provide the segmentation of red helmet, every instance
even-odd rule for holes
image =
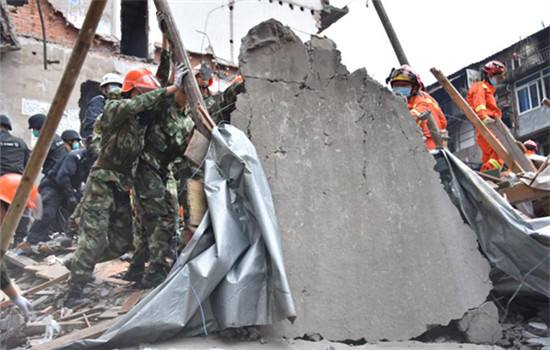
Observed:
[[[394,81],[404,81],[409,82],[415,85],[419,86],[420,90],[421,89],[425,88],[419,76],[409,65],[404,65],[396,69],[392,69],[389,76],[386,79],[386,83],[390,83],[392,86]]]
[[[155,76],[146,68],[140,68],[138,69],[132,70],[126,74],[121,90],[123,92],[128,92],[135,88],[142,92],[146,92],[150,91],[155,90],[160,87],[160,85]]]
[[[0,177],[0,200],[8,204],[11,204],[21,180],[22,175],[13,173],[9,173]],[[26,206],[26,207],[35,211],[38,207],[40,202],[38,192],[38,187],[35,185],[33,185],[29,201]]]
[[[528,140],[523,143],[524,147],[528,150],[536,151],[538,150],[538,146],[536,142],[532,140]]]
[[[505,66],[502,62],[495,60],[487,62],[482,69],[487,75],[501,74],[504,78],[506,74],[506,68]]]

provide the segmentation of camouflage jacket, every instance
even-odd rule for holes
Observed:
[[[131,99],[112,100],[107,102],[102,116],[96,121],[98,133],[100,134],[98,159],[94,165],[91,175],[100,178],[105,181],[113,181],[118,182],[123,190],[128,190],[133,184],[134,177],[138,156],[143,149],[145,142],[144,138],[150,121],[156,116],[161,116],[170,105],[170,99],[166,97],[166,87],[139,95]]]

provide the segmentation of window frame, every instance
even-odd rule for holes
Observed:
[[[542,70],[534,73],[522,79],[515,83],[514,92],[515,97],[518,108],[518,115],[520,116],[527,113],[542,107],[542,101],[545,97],[550,99],[550,91],[546,91],[547,88],[544,82],[545,78],[550,77],[550,68],[546,68]],[[527,103],[527,109],[521,112],[521,105],[519,95],[520,91],[525,90],[527,95],[526,101]],[[534,93],[537,94],[536,99],[538,103],[537,107],[532,105],[533,97],[532,91],[534,85]]]

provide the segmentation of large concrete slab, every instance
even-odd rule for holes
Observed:
[[[434,168],[434,160],[425,148],[420,133],[404,103],[360,69],[351,75],[340,62],[340,56],[332,40],[313,37],[305,46],[295,34],[275,21],[267,21],[253,28],[243,40],[240,58],[241,68],[248,93],[240,96],[232,120],[235,125],[248,133],[260,156],[271,187],[280,228],[288,275],[298,315],[295,325],[285,323],[268,328],[268,334],[291,337],[314,331],[331,340],[358,339],[365,337],[368,341],[409,339],[424,332],[429,324],[446,324],[453,319],[460,319],[467,310],[482,305],[491,289],[488,264],[478,251],[475,235],[464,223],[441,186]]]

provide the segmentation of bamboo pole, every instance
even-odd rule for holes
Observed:
[[[455,88],[443,73],[435,68],[431,68],[430,70],[435,77],[448,94],[474,126],[488,142],[494,150],[514,172],[519,173],[525,172],[523,168],[513,159],[500,142],[490,131]]]
[[[209,139],[211,131],[215,125],[208,113],[201,93],[195,78],[192,74],[187,74],[184,79],[184,90],[188,98],[191,109],[191,116],[197,129]],[[158,24],[165,27],[163,31],[168,39],[173,53],[175,62],[182,63],[190,70],[192,69],[189,59],[187,55],[179,32],[176,26],[175,21],[170,8],[166,0],[153,0],[158,11],[164,15],[164,22]],[[205,113],[204,116],[198,108],[201,106]]]
[[[2,223],[1,232],[0,260],[2,260],[22,215],[34,184],[42,167],[63,113],[94,37],[99,21],[106,5],[107,0],[95,0],[90,3],[85,20],[79,33],[71,55],[63,74],[54,98],[32,154],[24,171],[20,185]]]

